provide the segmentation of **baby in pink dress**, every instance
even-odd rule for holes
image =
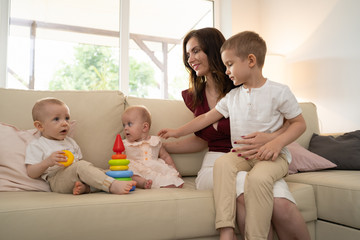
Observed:
[[[123,142],[125,147],[125,153],[130,161],[128,169],[134,171],[133,180],[137,182],[137,187],[146,189],[168,187],[182,187],[184,182],[176,168],[173,160],[168,152],[163,147],[159,137],[155,136],[149,136],[149,132],[151,124],[151,116],[148,110],[143,106],[136,105],[128,107],[122,115],[122,121],[126,138]]]

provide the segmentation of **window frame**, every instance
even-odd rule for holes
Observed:
[[[119,15],[120,13],[119,22],[119,71],[119,90],[128,96],[129,92],[129,50],[130,34],[129,30],[130,8],[130,0],[120,0],[119,8],[120,7]],[[7,53],[8,43],[10,12],[10,8],[11,0],[0,0],[0,73],[0,88],[7,88]],[[221,22],[230,24],[222,24],[228,29],[231,25],[231,14],[221,14],[226,18],[222,19],[220,17],[221,9],[227,6],[231,5],[231,0],[203,0],[206,1],[212,1],[214,5],[214,27],[215,27],[221,30]],[[163,97],[166,98],[167,94],[166,92]],[[164,91],[167,91],[166,86]]]

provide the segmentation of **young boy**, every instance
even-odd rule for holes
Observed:
[[[233,148],[231,152],[216,160],[214,168],[214,194],[216,213],[216,228],[220,230],[220,239],[232,239],[235,227],[236,205],[236,176],[238,171],[248,171],[245,183],[245,189],[244,193],[246,210],[245,227],[245,239],[266,239],[269,231],[273,207],[273,188],[274,182],[287,175],[288,169],[288,164],[291,160],[291,156],[285,146],[298,138],[305,131],[306,126],[296,99],[287,86],[273,82],[263,77],[262,73],[266,52],[266,43],[259,35],[253,32],[246,31],[233,36],[224,43],[221,49],[221,56],[226,68],[226,73],[238,88],[233,89],[223,98],[219,101],[214,109],[194,119],[178,129],[163,129],[158,134],[164,138],[173,137],[179,137],[199,130],[217,121],[223,117],[230,119],[231,136]],[[284,118],[288,120],[289,126],[282,133],[259,149],[255,157],[251,159],[241,157],[241,153],[237,153],[239,145],[235,142],[244,136],[254,132],[273,132],[279,129],[283,124]]]
[[[127,194],[136,183],[135,181],[118,181],[106,175],[104,171],[92,165],[91,163],[81,159],[82,155],[79,147],[73,139],[67,136],[69,129],[70,111],[67,105],[58,99],[52,98],[45,98],[37,101],[32,110],[34,125],[41,133],[41,137],[31,142],[27,147],[25,163],[28,175],[33,178],[37,178],[41,177],[49,183],[52,191],[60,193],[72,193],[75,195],[101,190],[116,194]],[[66,167],[61,163],[67,161],[65,156],[63,150],[67,150],[73,153],[74,157],[74,161],[70,166]]]

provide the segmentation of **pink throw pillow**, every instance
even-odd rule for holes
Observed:
[[[299,172],[303,172],[320,170],[337,167],[337,165],[322,157],[306,149],[299,144],[295,142],[293,142],[287,146],[292,155],[292,161],[289,166],[289,174],[293,174]]]
[[[28,130],[26,131],[20,130],[13,126],[2,123],[0,123],[0,191],[50,191],[49,185],[41,179],[32,179],[27,174],[25,164],[24,165],[26,147],[29,142],[40,135],[36,129]]]

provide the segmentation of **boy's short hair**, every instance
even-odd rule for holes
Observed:
[[[32,115],[33,121],[37,121],[40,120],[40,117],[44,107],[48,104],[53,104],[62,105],[67,107],[67,105],[62,101],[58,99],[49,97],[48,98],[44,98],[37,100],[33,107],[32,111]]]
[[[143,105],[134,105],[126,108],[123,114],[125,114],[127,112],[134,110],[139,112],[140,113],[143,120],[143,121],[148,123],[149,125],[149,129],[151,126],[151,114],[149,110]]]
[[[266,52],[267,50],[266,43],[260,35],[254,32],[250,31],[245,31],[237,34],[231,37],[225,41],[221,48],[221,53],[226,50],[230,49],[235,50],[236,55],[241,58],[247,58],[249,54],[254,54],[257,60],[257,64],[261,69],[264,64]]]

